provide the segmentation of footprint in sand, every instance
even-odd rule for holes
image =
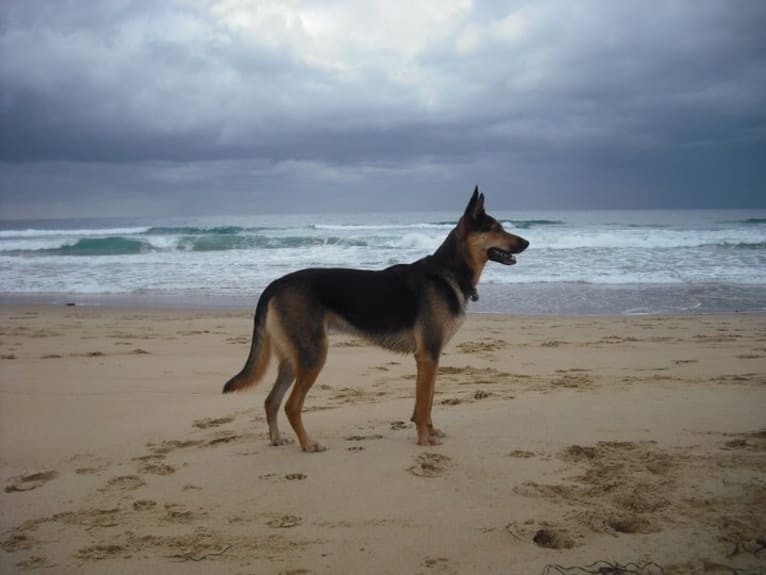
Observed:
[[[448,398],[443,400],[439,403],[442,405],[453,406],[463,403],[463,400],[458,398]]]
[[[594,383],[592,378],[583,374],[575,374],[568,373],[550,381],[551,385],[555,388],[562,388],[585,389],[592,387],[593,383]]]
[[[157,504],[154,500],[142,499],[141,500],[137,500],[133,502],[133,510],[139,511],[148,510],[154,508]]]
[[[726,441],[724,445],[721,449],[728,450],[735,450],[762,451],[766,451],[766,430],[761,430],[759,431],[743,434],[735,439]]]
[[[415,476],[428,478],[439,477],[445,474],[451,463],[451,458],[445,455],[425,452],[417,456],[415,464],[408,468],[408,471]]]
[[[81,509],[77,511],[73,511],[58,513],[50,517],[37,521],[44,522],[56,522],[67,525],[78,526],[82,526],[89,530],[96,528],[114,527],[121,523],[121,512],[119,507],[105,509],[95,508]]]
[[[227,434],[213,439],[208,442],[208,446],[212,446],[224,444],[231,442],[242,437],[241,435],[231,434]]]
[[[272,528],[278,529],[279,528],[290,528],[298,526],[302,524],[302,518],[298,516],[292,515],[285,515],[268,521],[267,525]]]
[[[459,352],[468,354],[481,353],[488,353],[497,351],[508,347],[508,343],[506,341],[494,338],[485,338],[478,340],[465,342],[457,345],[456,347]]]
[[[80,549],[75,553],[75,557],[81,560],[99,561],[111,558],[126,552],[127,548],[120,545],[112,544],[113,545],[106,544],[108,545],[94,545],[85,547]]]
[[[175,473],[175,468],[170,465],[154,461],[148,461],[141,465],[139,469],[139,473],[147,474],[160,475],[167,475]]]
[[[536,456],[534,452],[526,450],[517,449],[509,453],[509,457],[520,458],[532,458]]]
[[[661,530],[646,518],[635,516],[628,516],[624,517],[611,517],[606,520],[606,525],[617,533],[634,534],[636,533],[643,534],[653,533]]]
[[[35,473],[28,475],[16,477],[11,479],[5,490],[6,493],[21,492],[30,491],[39,488],[49,481],[57,477],[57,472],[52,470],[48,471]]]
[[[204,444],[205,440],[187,440],[183,441],[177,440],[167,440],[160,443],[161,444],[147,443],[146,446],[152,450],[154,456],[159,456],[167,454],[178,449],[193,447],[197,447]],[[153,456],[144,456],[149,459]]]
[[[120,476],[112,478],[107,482],[106,486],[98,490],[103,492],[108,491],[129,491],[137,489],[145,485],[145,482],[138,475],[129,475],[125,476]]]
[[[547,340],[540,343],[540,346],[554,348],[562,346],[560,345],[565,345],[566,343],[565,341],[557,340]]]
[[[8,553],[14,553],[18,551],[31,549],[37,546],[38,542],[27,534],[20,531],[21,527],[16,528],[17,532],[13,533],[6,539],[0,542],[0,549]]]
[[[372,434],[370,435],[352,435],[345,438],[348,441],[357,441],[376,440],[383,439],[383,436],[379,434]]]
[[[450,559],[443,557],[427,557],[423,562],[424,567],[434,573],[447,575],[455,572],[450,563]]]
[[[225,424],[230,423],[235,419],[231,416],[226,417],[216,418],[206,418],[194,421],[193,426],[199,429],[206,429],[220,426]]]
[[[291,473],[284,476],[284,479],[290,481],[296,481],[305,480],[307,477],[307,475],[302,473]],[[259,479],[264,480],[281,480],[283,477],[275,473],[266,473],[258,476]]]
[[[86,475],[97,474],[105,470],[107,466],[106,465],[97,466],[81,467],[75,469],[75,473],[79,475]]]
[[[49,560],[43,557],[37,556],[32,556],[15,564],[16,566],[23,570],[42,569],[49,569],[55,567],[55,563],[50,562]]]
[[[574,547],[574,542],[565,531],[549,528],[544,528],[537,531],[532,539],[534,543],[541,547],[551,549],[568,549]]]
[[[185,509],[183,506],[175,504],[166,504],[165,507],[166,513],[163,519],[168,522],[175,523],[189,523],[207,516],[207,513],[203,512],[198,513]]]

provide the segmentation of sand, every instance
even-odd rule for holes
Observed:
[[[588,573],[610,564],[616,573],[758,573],[766,572],[766,316],[757,314],[666,317],[515,317],[471,314],[441,359],[433,420],[447,435],[442,446],[419,448],[410,418],[414,401],[414,361],[335,334],[327,366],[309,395],[304,421],[310,434],[329,450],[307,455],[295,445],[269,447],[263,405],[274,371],[253,391],[223,396],[220,388],[242,365],[248,350],[252,316],[246,311],[0,305],[0,483],[0,572],[105,573],[284,573],[499,574]],[[293,435],[282,413],[281,430]]]

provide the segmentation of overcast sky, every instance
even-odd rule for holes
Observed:
[[[761,0],[618,1],[316,0],[78,0],[3,0],[0,5],[0,218],[105,215],[182,215],[332,210],[460,209],[476,183],[487,195],[489,207],[512,209],[715,207],[766,207],[766,4]]]

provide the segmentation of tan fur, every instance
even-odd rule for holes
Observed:
[[[229,384],[233,390],[240,391],[258,384],[268,368],[271,356],[271,338],[267,330],[262,330],[259,334],[259,344],[254,356],[251,354],[244,369],[231,380]]]
[[[486,253],[487,248],[490,247],[487,241],[488,234],[473,234],[469,236],[466,243],[470,264],[473,274],[472,280],[475,286],[478,281],[488,260]]]

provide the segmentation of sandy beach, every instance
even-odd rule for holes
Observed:
[[[591,317],[471,315],[443,354],[437,382],[433,422],[447,433],[443,446],[419,448],[410,418],[414,401],[414,361],[370,346],[348,335],[334,335],[328,363],[306,401],[305,427],[328,451],[306,455],[295,445],[269,447],[263,407],[275,370],[254,391],[222,396],[221,385],[242,366],[249,346],[252,314],[247,311],[5,305],[0,306],[0,482],[0,572],[310,574],[349,573],[432,574],[484,573],[519,574],[596,572],[600,560],[631,573],[764,573],[766,563],[766,318],[763,314]],[[293,435],[282,413],[281,430]]]

